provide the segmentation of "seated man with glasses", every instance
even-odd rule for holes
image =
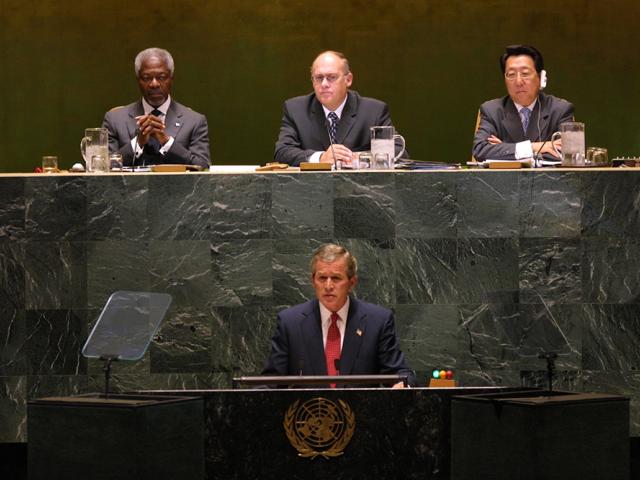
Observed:
[[[349,90],[354,79],[347,58],[341,53],[333,51],[325,51],[316,58],[311,67],[311,77],[314,93],[285,100],[279,137],[276,143],[274,159],[278,162],[296,166],[303,162],[320,162],[333,163],[339,161],[348,166],[358,152],[370,150],[370,126],[392,126],[390,114],[386,104],[378,100],[360,96],[357,92]]]
[[[479,111],[480,119],[474,140],[472,153],[477,161],[492,160],[517,160],[542,155],[549,160],[559,160],[550,140],[553,133],[558,131],[561,123],[573,120],[573,105],[565,100],[546,94],[541,91],[546,86],[546,76],[542,55],[535,47],[524,45],[507,46],[505,52],[500,58],[500,64],[504,77],[508,96],[488,101],[482,104]],[[561,140],[556,140],[555,146],[561,149]]]
[[[142,166],[156,164],[183,164],[206,168],[210,166],[210,158],[207,121],[205,116],[173,100],[170,95],[174,74],[174,62],[170,52],[157,48],[149,48],[139,53],[135,58],[134,65],[139,88],[143,98],[127,106],[115,108],[106,113],[102,126],[109,130],[109,152],[122,154],[124,166]]]

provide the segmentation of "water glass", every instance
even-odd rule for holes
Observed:
[[[106,173],[110,172],[110,166],[108,157],[104,155],[93,155],[91,158],[92,171],[96,173]]]
[[[51,173],[55,173],[59,172],[58,167],[58,160],[57,156],[42,156],[42,168],[43,172],[48,174]]]
[[[109,158],[110,168],[112,170],[121,171],[123,166],[123,158],[121,154],[119,153],[109,154]]]
[[[386,170],[392,168],[390,167],[389,154],[387,153],[375,153],[374,158],[374,164],[373,168],[381,170]]]
[[[371,168],[372,158],[372,156],[370,152],[364,152],[359,154],[359,169],[367,169]]]

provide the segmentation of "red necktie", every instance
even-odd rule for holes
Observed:
[[[340,332],[337,325],[337,322],[340,318],[337,313],[332,313],[330,317],[330,325],[328,330],[325,348],[325,352],[327,372],[328,375],[338,375],[339,373],[338,368],[336,368],[336,361],[339,361],[341,350],[341,339]],[[336,384],[331,384],[331,388],[335,388]]]

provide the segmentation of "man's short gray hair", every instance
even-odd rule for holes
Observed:
[[[315,251],[309,266],[313,277],[315,275],[316,263],[320,260],[328,263],[332,263],[342,258],[346,259],[347,273],[348,278],[352,278],[357,275],[357,260],[345,247],[334,244],[324,244]]]
[[[172,56],[167,50],[159,48],[149,48],[138,53],[134,61],[134,65],[136,76],[137,78],[139,76],[140,70],[143,62],[150,58],[158,58],[163,61],[166,65],[172,77],[174,73],[174,61]]]

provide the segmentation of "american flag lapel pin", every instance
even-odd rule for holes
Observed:
[[[356,331],[356,334],[361,337],[363,333],[363,332],[359,327]]]

